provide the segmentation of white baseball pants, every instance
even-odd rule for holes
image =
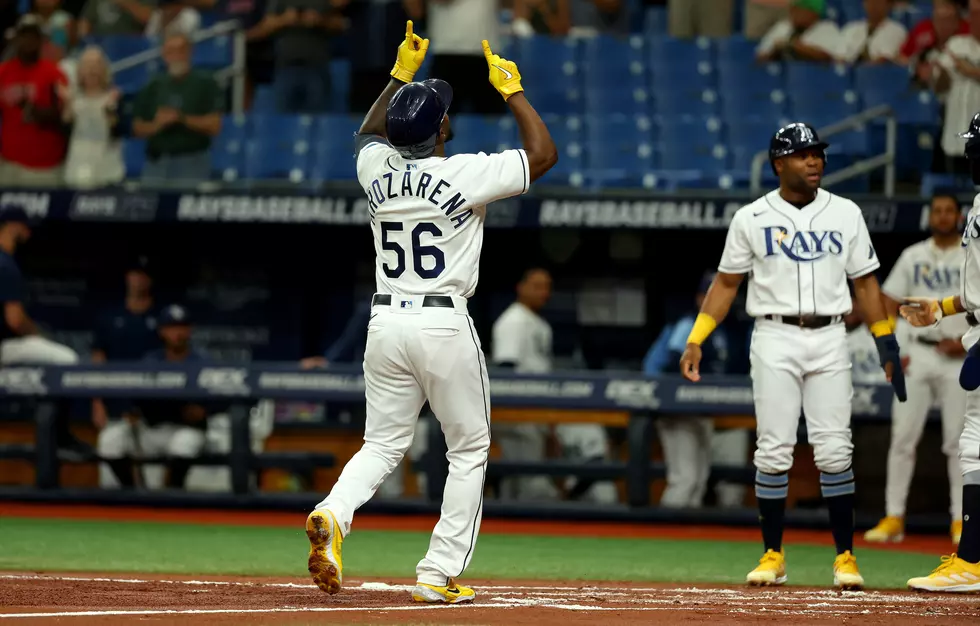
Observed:
[[[137,444],[142,454],[148,457],[165,456],[191,459],[200,455],[206,446],[206,434],[204,429],[172,423],[165,423],[149,426],[140,422],[135,425],[130,424],[126,419],[112,421],[99,432],[97,443],[98,454],[103,458],[113,460],[134,456],[137,450]],[[145,472],[147,487],[153,489],[163,488],[164,483],[164,467],[157,465],[148,465]],[[118,480],[106,463],[102,463],[99,470],[100,486],[104,488],[115,488],[119,486]]]
[[[963,359],[953,359],[939,353],[934,347],[911,340],[902,345],[904,354],[910,358],[905,373],[908,397],[904,404],[893,399],[891,437],[888,455],[886,489],[886,515],[904,517],[909,489],[914,473],[917,446],[921,438],[929,411],[936,401],[940,404],[942,423],[942,453],[946,455],[950,492],[950,515],[955,520],[962,516],[962,477],[959,458],[959,440],[965,419],[966,393],[960,386],[958,378]]]
[[[754,458],[756,469],[767,474],[780,474],[791,469],[801,409],[806,421],[809,442],[813,448],[816,467],[822,472],[835,475],[851,467],[853,448],[850,425],[852,394],[851,365],[844,324],[834,324],[820,329],[805,329],[761,318],[756,321],[750,348],[751,374],[757,421],[757,446]]]
[[[423,296],[391,295],[391,304],[372,307],[364,359],[366,409],[364,444],[345,467],[332,491],[316,508],[332,511],[346,535],[350,530],[354,512],[372,497],[383,480],[401,461],[412,442],[419,413],[427,398],[446,438],[449,466],[440,519],[433,532],[428,551],[417,567],[418,582],[446,586],[448,578],[461,576],[472,559],[481,521],[486,470],[490,447],[490,419],[489,382],[482,348],[466,308],[465,298],[453,297],[454,308],[423,307]]]
[[[962,476],[966,477],[966,482],[975,485],[980,478],[980,389],[966,392],[966,403],[965,418],[962,432],[959,438],[959,450],[960,468]],[[980,325],[971,328],[961,341],[967,350],[980,340]]]

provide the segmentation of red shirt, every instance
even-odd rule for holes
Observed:
[[[19,59],[15,58],[0,64],[0,155],[5,160],[30,168],[47,169],[60,165],[64,160],[67,144],[67,137],[58,129],[40,126],[35,122],[23,122],[22,102],[28,101],[38,107],[49,108],[56,102],[55,85],[59,83],[67,85],[65,76],[53,61],[42,59],[32,66],[24,66]]]
[[[935,46],[936,42],[936,32],[931,18],[927,18],[919,22],[908,35],[907,38],[900,51],[902,56],[909,58],[917,56],[926,50]],[[969,34],[969,23],[965,20],[961,20],[956,35]]]

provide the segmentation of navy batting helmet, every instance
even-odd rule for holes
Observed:
[[[451,104],[453,93],[451,86],[445,81],[438,79],[429,79],[425,81],[409,83],[399,88],[389,103],[386,112],[386,130],[388,142],[405,158],[422,158],[430,156],[434,149],[442,122]]]
[[[967,139],[964,150],[964,156],[968,159],[975,160],[980,158],[980,113],[977,113],[972,119],[969,127],[967,131],[958,136]]]
[[[821,141],[815,129],[811,126],[801,122],[796,122],[780,128],[771,138],[769,150],[769,159],[774,175],[776,172],[774,161],[778,158],[783,157],[805,149],[816,148],[825,151],[829,145],[825,142]],[[826,154],[823,159],[826,160]]]

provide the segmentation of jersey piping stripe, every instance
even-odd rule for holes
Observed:
[[[486,372],[482,351],[477,341],[471,317],[467,316],[467,322],[476,352],[480,374],[480,378],[488,441],[485,461],[483,465],[483,474],[480,493],[480,502],[472,522],[470,546],[464,558],[462,566],[458,576],[462,575],[475,546],[476,534],[476,521],[482,510],[485,488],[485,483],[490,451],[491,435],[491,428],[489,416],[487,392],[484,380]]]
[[[815,263],[810,263],[811,273],[811,292],[813,304],[813,314],[818,315],[819,313],[817,309],[816,294]],[[835,194],[827,193],[827,200],[824,205],[811,216],[808,225],[808,230],[813,230],[813,221],[828,207]]]
[[[881,265],[877,259],[874,262],[858,271],[851,274],[849,274],[849,278],[859,278],[869,274],[879,267]]]
[[[518,150],[518,151],[522,167],[523,177],[524,182],[525,180],[524,189],[522,194],[528,192],[530,183],[529,172],[529,165],[527,162],[526,152],[522,149]]]

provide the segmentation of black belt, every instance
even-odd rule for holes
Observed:
[[[455,308],[452,297],[448,296],[427,295],[423,297],[422,305],[424,307]],[[391,294],[375,294],[372,299],[372,306],[387,306],[391,305]]]
[[[939,340],[929,339],[928,338],[916,337],[915,341],[918,343],[930,346],[937,346],[941,343]]]
[[[965,315],[967,323],[971,326],[977,326],[979,322],[974,312],[970,312]]]
[[[842,321],[841,316],[817,316],[813,315],[795,316],[765,315],[764,319],[771,321],[778,321],[785,324],[810,329],[816,329],[825,327]]]

